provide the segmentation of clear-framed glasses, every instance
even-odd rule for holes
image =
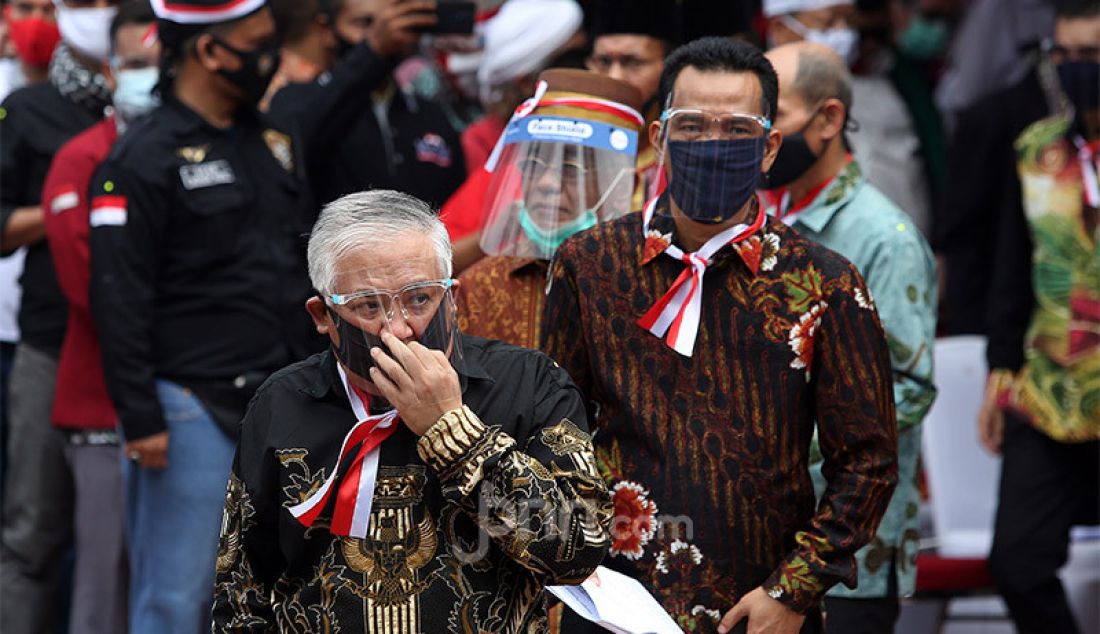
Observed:
[[[449,291],[457,282],[453,279],[439,279],[412,283],[396,291],[385,289],[362,290],[346,294],[331,294],[329,298],[333,305],[343,307],[353,312],[366,322],[374,324],[393,319],[396,307],[400,307],[402,316],[407,320],[420,320],[430,318],[435,314]]]
[[[764,136],[772,127],[771,121],[761,115],[740,113],[715,113],[694,109],[672,109],[666,111],[662,116],[669,140],[678,141],[721,140],[758,138]]]
[[[552,161],[536,156],[527,156],[517,161],[517,166],[525,176],[537,178],[552,168],[559,170],[563,180],[578,179],[584,177],[587,170],[580,155],[570,157],[566,157],[559,161]]]

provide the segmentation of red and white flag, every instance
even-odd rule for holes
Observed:
[[[127,221],[127,200],[125,196],[111,195],[102,195],[93,198],[89,221],[91,227],[110,226],[125,226]]]
[[[336,501],[330,528],[330,533],[366,539],[379,461],[381,443],[396,431],[398,416],[396,410],[370,417],[368,410],[369,397],[350,384],[342,367],[338,367],[341,379],[358,422],[346,435],[336,460],[325,483],[304,501],[289,508],[292,515],[302,524],[307,527],[311,526],[326,506],[331,496],[336,494]],[[337,478],[340,465],[348,455],[354,452],[355,457],[342,478]]]

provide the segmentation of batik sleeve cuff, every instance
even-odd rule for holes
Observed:
[[[820,606],[827,588],[811,570],[810,566],[801,555],[796,555],[785,560],[762,586],[767,595],[778,601],[792,611],[802,614]]]
[[[417,442],[418,456],[436,471],[443,483],[457,486],[464,495],[470,493],[483,478],[483,467],[488,460],[514,444],[514,440],[509,436],[486,426],[467,406],[446,412]]]

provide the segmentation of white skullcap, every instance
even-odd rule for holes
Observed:
[[[854,0],[763,0],[763,12],[766,17],[771,17],[824,8],[835,6],[850,5],[854,5]]]
[[[549,58],[574,35],[581,25],[583,18],[582,10],[575,0],[508,0],[486,24],[484,33],[485,43],[478,72],[478,81],[483,86],[496,86],[540,70]]]

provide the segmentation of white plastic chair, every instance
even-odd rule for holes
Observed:
[[[991,545],[999,479],[999,459],[987,453],[978,441],[977,421],[986,382],[985,338],[978,336],[960,336],[938,339],[934,348],[935,379],[939,394],[924,422],[922,460],[928,482],[938,555],[952,558],[986,558]]]

